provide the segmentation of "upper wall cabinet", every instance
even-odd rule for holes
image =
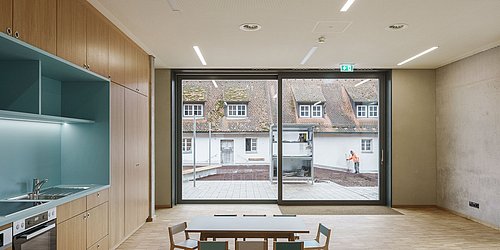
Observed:
[[[39,0],[35,1],[29,0],[0,0],[0,30],[5,33],[53,54],[56,52],[56,0]]]
[[[128,88],[134,91],[138,91],[138,59],[137,61],[138,55],[138,50],[134,43],[131,41],[127,39],[125,42],[125,80],[124,85]]]
[[[102,15],[94,8],[90,5],[87,9],[86,29],[87,33],[87,68],[92,71],[102,76],[109,78],[108,68],[109,46],[109,27],[106,18]]]
[[[0,31],[5,33],[9,35],[12,35],[12,1],[14,0],[0,0]]]
[[[84,11],[87,3],[82,0],[65,0],[63,1],[58,1],[57,12],[57,55],[79,66],[86,68],[86,54],[87,56],[86,47],[86,11]]]
[[[116,83],[120,84],[124,84],[125,74],[125,38],[123,34],[114,26],[109,29],[109,72],[110,80]]]
[[[109,58],[109,25],[106,19],[92,6],[83,0],[65,0],[63,1],[58,1],[57,16],[57,55],[67,60],[107,78],[109,77],[108,70]]]
[[[137,91],[142,94],[148,96],[149,92],[149,80],[150,76],[149,65],[149,55],[148,55],[141,50],[139,48],[138,53],[138,87],[137,85],[138,90]]]

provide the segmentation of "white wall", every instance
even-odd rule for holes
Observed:
[[[345,135],[341,136],[332,134],[321,134],[321,136],[316,135],[314,138],[314,165],[344,169],[351,168],[349,169],[354,170],[352,161],[347,162],[345,157],[349,157],[349,151],[352,150],[360,157],[360,172],[378,172],[379,166],[378,162],[379,154],[379,141],[378,137],[373,135],[369,136],[351,135]],[[361,152],[361,139],[372,139],[372,153],[365,152]]]
[[[269,141],[269,134],[250,134],[246,136],[245,135],[223,134],[212,134],[211,145],[211,164],[221,164],[221,140],[234,140],[234,164],[237,165],[263,165],[261,164],[269,165],[270,160],[269,149],[270,148]],[[208,134],[204,133],[202,134],[197,134],[196,143],[196,159],[197,165],[208,165],[209,149],[209,141]],[[247,153],[245,147],[245,138],[257,138],[257,152]],[[183,153],[183,165],[193,165],[193,152],[190,153]],[[249,161],[249,158],[263,158],[263,161]],[[192,134],[186,134],[183,136],[192,138]]]
[[[498,108],[500,101],[500,46],[437,69],[436,77],[437,121],[436,127],[437,135],[437,176],[438,184],[437,191],[438,205],[457,212],[466,216],[489,224],[500,229],[500,138],[500,113]],[[477,209],[469,206],[469,201],[478,202],[481,208]]]
[[[345,160],[348,155],[350,150],[354,150],[360,158],[360,172],[378,172],[378,161],[379,141],[377,136],[344,135],[322,134],[315,134],[313,147],[314,151],[314,164],[319,166],[336,168],[345,170],[349,168],[353,170],[353,162]],[[211,164],[221,164],[220,140],[234,140],[234,165],[270,165],[270,144],[268,135],[247,135],[249,136],[226,134],[212,134]],[[203,166],[208,165],[209,145],[208,134],[197,134],[196,145],[196,159],[197,165]],[[306,144],[293,143],[284,145],[284,153],[300,155],[307,150],[305,148]],[[249,153],[245,152],[245,138],[257,138],[257,153]],[[361,152],[361,139],[372,139],[372,152]],[[193,165],[193,153],[183,153],[183,165]],[[296,135],[285,134],[284,140],[297,140],[298,136]],[[249,161],[249,158],[263,158],[263,161]],[[191,137],[191,134],[185,134],[185,137]],[[277,150],[275,143],[274,150]]]

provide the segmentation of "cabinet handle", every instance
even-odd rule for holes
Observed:
[[[87,215],[84,214],[83,217],[83,219],[87,219]]]
[[[20,36],[19,32],[17,30],[14,35],[16,37],[14,38],[19,38]]]
[[[12,30],[9,26],[6,30],[7,34],[11,36],[12,34]]]
[[[97,193],[97,197],[100,197],[100,193]]]
[[[112,78],[111,75],[108,75],[108,79],[111,79]]]
[[[98,244],[97,246],[98,250],[100,248],[100,244]]]
[[[90,65],[87,65],[87,69],[90,70]]]
[[[90,213],[87,213],[87,218],[91,217],[90,216]]]

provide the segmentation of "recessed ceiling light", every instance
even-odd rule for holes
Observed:
[[[355,83],[355,87],[357,87],[369,81],[370,81],[370,79],[366,79],[362,81],[356,84]]]
[[[179,4],[177,0],[167,0],[170,7],[172,11],[180,11]]]
[[[436,46],[434,47],[433,47],[422,52],[414,56],[399,63],[396,65],[400,66],[411,61],[428,53],[440,47]]]
[[[407,28],[408,28],[408,24],[402,23],[398,23],[390,25],[384,29],[387,29],[385,30],[394,31],[398,31],[403,30]]]
[[[244,31],[257,31],[261,29],[262,27],[262,26],[256,23],[247,23],[240,25],[240,27],[239,28]]]
[[[305,64],[314,53],[317,49],[319,47],[312,47],[308,52],[303,59],[300,64],[303,65]]]
[[[342,12],[346,12],[354,2],[356,0],[347,0],[347,1],[341,9],[340,11]]]
[[[199,58],[199,59],[203,65],[207,65],[207,64],[201,52],[201,51],[198,46],[193,46],[193,50],[194,49],[196,53]]]

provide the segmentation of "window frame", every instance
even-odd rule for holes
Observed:
[[[203,104],[195,103],[184,103],[183,106],[183,110],[182,114],[184,118],[200,117],[204,117],[204,106]],[[191,111],[190,109],[191,114],[186,114],[186,107],[190,107]],[[201,112],[201,115],[195,115],[195,112]],[[195,107],[200,107],[200,110],[195,110]]]
[[[248,153],[257,153],[258,146],[257,145],[257,138],[253,137],[247,137],[249,138],[245,138],[245,152]],[[247,150],[247,140],[250,140],[250,151]]]
[[[244,103],[229,103],[231,104],[227,104],[226,111],[226,116],[229,118],[243,118],[248,117],[248,105]],[[235,110],[230,110],[231,106],[235,108]],[[236,112],[236,114],[231,114],[231,112]],[[243,112],[244,112],[244,115],[238,113]],[[241,106],[245,108],[240,110]]]
[[[368,110],[367,105],[362,104],[358,104],[357,106],[356,104],[356,117],[362,118],[366,118],[368,114]],[[360,112],[364,112],[364,115],[360,115]],[[364,111],[361,111],[360,108],[364,108]]]
[[[183,137],[181,143],[182,144],[181,149],[183,154],[188,154],[192,153],[192,144],[193,138],[187,137]],[[190,148],[189,149],[189,150],[186,149]]]
[[[363,138],[365,139],[361,139],[361,152],[364,153],[373,153],[373,139],[369,139]],[[367,148],[368,146],[369,148],[369,149]]]
[[[310,118],[311,116],[311,105],[299,104],[299,117],[302,118]],[[302,112],[306,112],[305,110],[303,111],[302,108],[303,107],[307,108],[307,116],[306,115],[302,115]]]
[[[378,116],[378,105],[368,105],[367,116],[370,118],[377,118]],[[375,108],[375,110],[371,110],[371,108]],[[372,112],[376,114],[372,115]]]
[[[311,117],[314,118],[322,118],[323,116],[323,106],[321,105],[311,105]],[[318,112],[318,111],[313,110],[317,107],[319,108],[319,116],[317,116],[313,113]]]

